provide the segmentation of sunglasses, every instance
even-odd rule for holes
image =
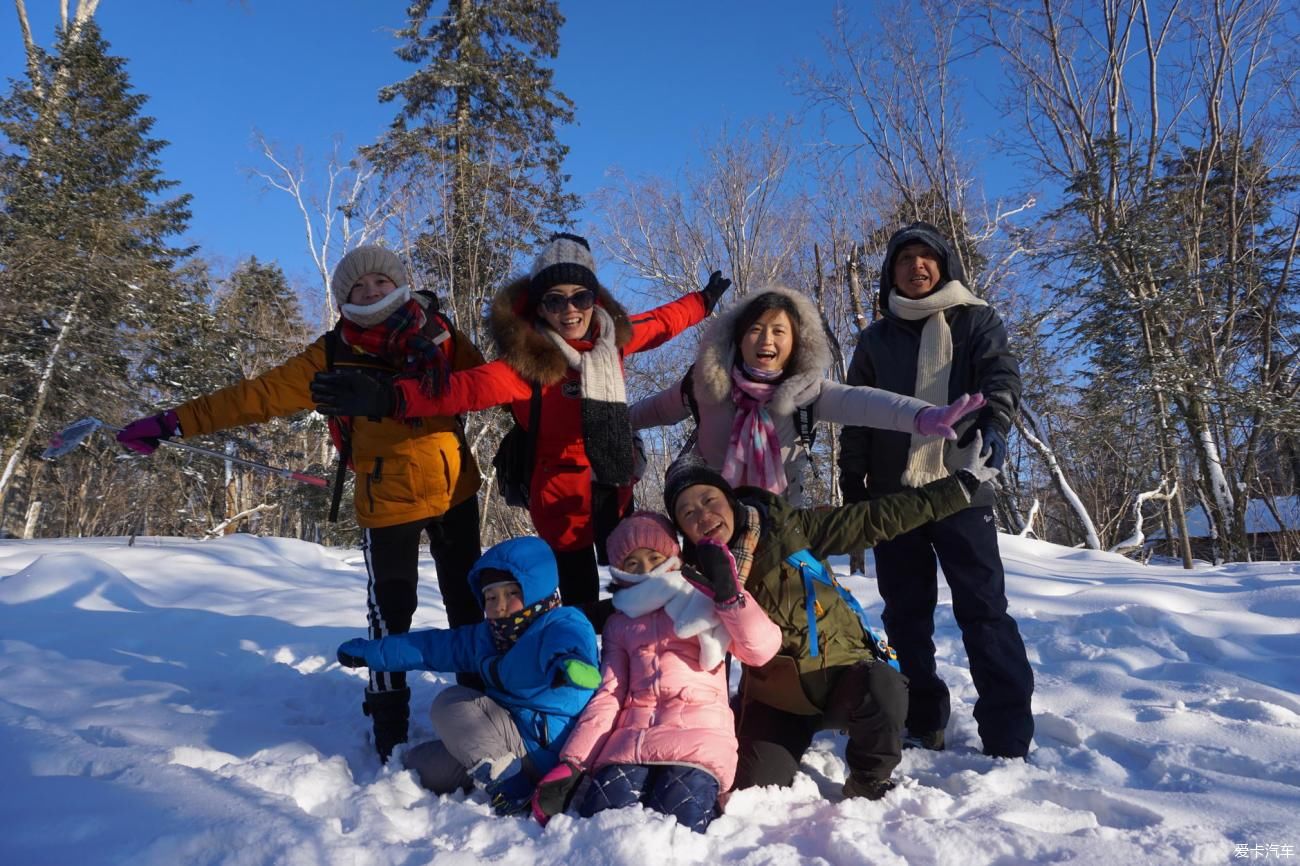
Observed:
[[[570,295],[566,295],[556,292],[544,294],[540,301],[540,306],[546,311],[554,315],[562,314],[571,304],[576,310],[583,311],[593,308],[595,301],[595,293],[587,288]]]

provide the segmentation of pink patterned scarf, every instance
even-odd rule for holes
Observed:
[[[756,382],[749,379],[737,367],[731,370],[732,383],[731,398],[736,407],[726,456],[721,474],[732,486],[753,485],[778,494],[783,492],[787,485],[781,453],[780,443],[770,414],[766,407],[777,386],[775,382]]]

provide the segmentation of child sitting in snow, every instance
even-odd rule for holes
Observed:
[[[664,516],[640,511],[620,522],[608,539],[616,613],[607,621],[603,634],[602,683],[560,752],[560,763],[544,777],[533,799],[533,813],[542,823],[564,809],[583,773],[593,776],[578,812],[585,818],[602,810],[640,804],[676,817],[681,824],[702,833],[718,812],[718,797],[733,785],[737,762],[737,743],[723,662],[728,649],[746,664],[761,666],[780,648],[780,630],[738,585],[734,560],[722,543],[699,545],[696,568],[682,574],[675,531]]]
[[[404,758],[405,767],[416,770],[423,786],[441,795],[475,784],[485,789],[499,815],[525,811],[538,779],[558,764],[558,750],[600,681],[595,635],[589,620],[575,608],[560,606],[556,560],[546,543],[535,537],[522,537],[500,543],[486,551],[469,572],[470,587],[483,606],[486,622],[449,629],[428,629],[374,640],[352,639],[339,646],[338,659],[344,666],[383,671],[421,670],[480,673],[486,685],[486,692],[450,685],[436,696],[429,714],[438,739],[409,749]]]

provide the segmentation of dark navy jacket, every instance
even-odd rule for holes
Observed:
[[[965,393],[982,392],[989,402],[972,418],[963,419],[956,428],[963,444],[970,429],[992,427],[1007,436],[1019,407],[1021,387],[1018,361],[1009,348],[1005,326],[992,306],[960,306],[945,310],[953,345],[952,366],[949,381],[949,403]],[[897,232],[889,241],[880,280],[880,307],[883,315],[862,332],[848,370],[845,384],[856,386],[867,385],[914,397],[917,361],[924,320],[907,321],[889,311],[889,297],[893,290],[893,262],[899,249],[911,242],[923,242],[941,254],[944,280],[964,280],[964,273],[948,242],[931,225],[916,223]],[[841,432],[841,488],[848,502],[862,501],[868,495],[873,498],[901,490],[912,434],[846,425]],[[973,498],[971,506],[985,506],[993,504],[993,489],[983,484]]]

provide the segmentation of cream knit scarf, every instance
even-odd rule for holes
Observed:
[[[916,380],[913,396],[939,406],[949,403],[949,379],[951,371],[953,349],[950,329],[943,311],[956,306],[987,306],[986,302],[972,294],[961,282],[953,280],[931,294],[919,299],[907,299],[895,289],[889,296],[889,310],[902,319],[911,321],[924,320],[917,360]],[[937,436],[922,436],[913,432],[906,469],[901,478],[904,485],[916,488],[947,476],[944,464],[944,440]]]

